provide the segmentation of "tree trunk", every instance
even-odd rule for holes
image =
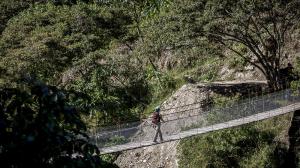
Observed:
[[[282,78],[279,72],[279,70],[274,69],[270,70],[271,69],[267,70],[266,76],[270,92],[278,91],[284,89],[284,81],[282,81]]]

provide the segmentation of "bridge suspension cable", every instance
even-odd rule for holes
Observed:
[[[173,113],[167,116],[165,123],[161,126],[164,142],[172,141],[208,132],[240,125],[269,118],[272,117],[290,112],[300,109],[300,95],[298,90],[285,89],[277,92],[242,100],[237,101],[232,104],[225,107],[212,108],[205,111],[199,106],[194,108],[183,110],[177,113]],[[129,123],[125,124],[121,127],[110,127],[110,129],[101,129],[91,136],[93,141],[99,148],[102,154],[138,148],[141,147],[155,145],[152,141],[154,136],[155,131],[148,119],[147,119],[142,122]]]

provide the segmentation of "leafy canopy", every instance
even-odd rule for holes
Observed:
[[[200,10],[203,10],[203,17],[199,18],[199,22],[203,24],[203,33],[210,39],[224,46],[260,70],[268,80],[271,88],[276,89],[282,89],[282,78],[280,71],[283,61],[288,53],[286,49],[288,34],[292,33],[299,24],[300,10],[299,12],[300,2],[297,0],[270,0],[266,1],[260,0],[235,0],[231,1],[213,0],[207,0],[204,7]]]
[[[75,63],[90,53],[97,52],[97,50],[106,49],[113,40],[121,37],[125,34],[127,30],[126,26],[132,21],[122,9],[111,9],[91,4],[80,3],[76,5],[68,6],[56,6],[50,3],[33,6],[22,12],[17,16],[11,19],[4,31],[0,40],[1,57],[0,60],[0,67],[7,70],[11,74],[17,74],[24,73],[35,74],[41,79],[48,81],[55,81],[57,85],[60,80],[61,74]]]
[[[0,161],[2,167],[14,167],[18,168],[25,167],[84,167],[99,167],[104,164],[100,160],[98,155],[99,153],[97,147],[88,143],[88,137],[86,133],[86,126],[81,120],[79,110],[69,105],[69,99],[79,97],[74,93],[68,93],[51,86],[47,86],[37,82],[33,82],[29,87],[25,86],[18,88],[0,88]]]

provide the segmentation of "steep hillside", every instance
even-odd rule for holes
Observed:
[[[238,127],[214,132],[184,140],[181,141],[177,149],[179,150],[179,167],[185,168],[187,167],[191,168],[206,167],[282,167],[287,163],[293,161],[293,160],[287,157],[289,148],[288,131],[291,125],[292,114],[285,114],[287,115],[280,116],[267,120],[249,124]]]
[[[178,111],[199,108],[201,108],[195,112],[199,113],[213,105],[214,97],[220,97],[221,94],[228,99],[237,95],[241,97],[248,96],[250,90],[260,90],[261,88],[266,86],[266,82],[245,82],[233,81],[231,82],[216,82],[204,84],[187,84],[183,86],[177,91],[167,100],[162,104],[162,114],[176,113]],[[182,143],[178,141],[173,142],[169,142],[149,147],[127,151],[119,155],[115,163],[121,167],[178,167],[178,161],[182,162],[178,153],[178,144]],[[176,132],[180,127],[165,128],[162,124],[163,130],[170,132]],[[150,130],[146,134],[146,136],[149,136],[148,139],[154,136],[154,130]],[[163,110],[165,109],[171,109],[169,110]]]
[[[0,0],[0,89],[23,87],[24,80],[31,79],[50,85],[56,86],[63,91],[77,93],[70,99],[70,105],[75,106],[79,109],[78,114],[89,131],[96,131],[100,128],[115,125],[119,126],[125,123],[139,121],[149,116],[157,105],[161,105],[164,110],[164,115],[178,111],[177,107],[197,102],[202,102],[197,105],[201,111],[212,106],[218,106],[250,95],[246,91],[253,85],[240,83],[250,80],[260,81],[266,80],[270,89],[275,91],[290,86],[291,80],[299,80],[300,68],[300,0],[270,0],[266,1],[256,0],[117,0]],[[285,153],[288,145],[286,132],[290,117],[286,115],[271,120],[209,134],[182,141],[172,142],[146,148],[138,149],[104,157],[122,167],[200,167],[272,167],[274,165],[285,165],[284,160],[276,159],[280,153]],[[244,142],[250,142],[255,145],[245,147],[252,149],[248,151],[243,150]],[[166,129],[171,132],[175,132],[179,129],[175,126]],[[299,155],[291,149],[288,149],[288,155]],[[151,137],[154,130],[149,130],[144,136]],[[298,149],[298,143],[291,139],[294,149]],[[297,130],[290,129],[290,134],[297,134]],[[184,106],[181,110],[192,108],[192,106]],[[209,86],[212,81],[221,81],[221,83],[213,83]],[[255,89],[257,94],[261,94],[260,89]],[[224,83],[224,81],[235,81],[235,83]],[[262,158],[259,163],[258,157]]]
[[[139,149],[122,153],[116,161],[116,164],[122,167],[163,167],[177,167],[177,152],[176,148],[179,142],[169,142],[160,145],[149,147],[150,148]],[[179,110],[185,110],[183,109],[177,109],[173,107],[178,107],[189,104],[192,104],[196,102],[206,102],[208,94],[205,88],[201,88],[196,86],[197,85],[189,84],[182,87],[175,93],[164,103],[162,105],[162,109],[174,108],[166,111],[162,111],[162,114],[170,113],[175,112]],[[192,107],[187,106],[183,108],[188,109]]]

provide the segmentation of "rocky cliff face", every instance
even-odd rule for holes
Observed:
[[[145,168],[150,167],[148,168],[159,167],[177,167],[177,154],[176,150],[178,141],[174,141],[156,145],[154,146],[137,149],[124,152],[120,155],[116,161],[116,164],[121,167],[128,168]],[[165,102],[163,103],[162,108],[162,115],[166,114],[173,113],[179,110],[179,109],[175,107],[185,106],[180,109],[181,110],[193,108],[188,104],[192,104],[198,102],[203,102],[202,105],[207,100],[209,92],[204,88],[196,85],[190,84],[185,85],[174,94]],[[163,110],[168,109],[170,110]]]
[[[192,111],[198,113],[204,110],[210,106],[211,102],[211,98],[215,93],[222,94],[228,94],[228,97],[237,93],[242,94],[248,94],[247,90],[252,89],[256,90],[261,89],[261,86],[267,84],[264,82],[237,82],[217,82],[209,84],[186,84],[170,97],[167,101],[162,104],[162,115],[173,113],[180,111],[198,108],[200,110]],[[119,167],[124,168],[154,168],[174,168],[178,167],[177,152],[177,146],[180,141],[173,141],[160,144],[153,146],[137,149],[123,152],[118,158],[115,162]],[[168,128],[168,131],[176,131],[176,127],[172,128]],[[153,132],[145,136],[154,136]]]

